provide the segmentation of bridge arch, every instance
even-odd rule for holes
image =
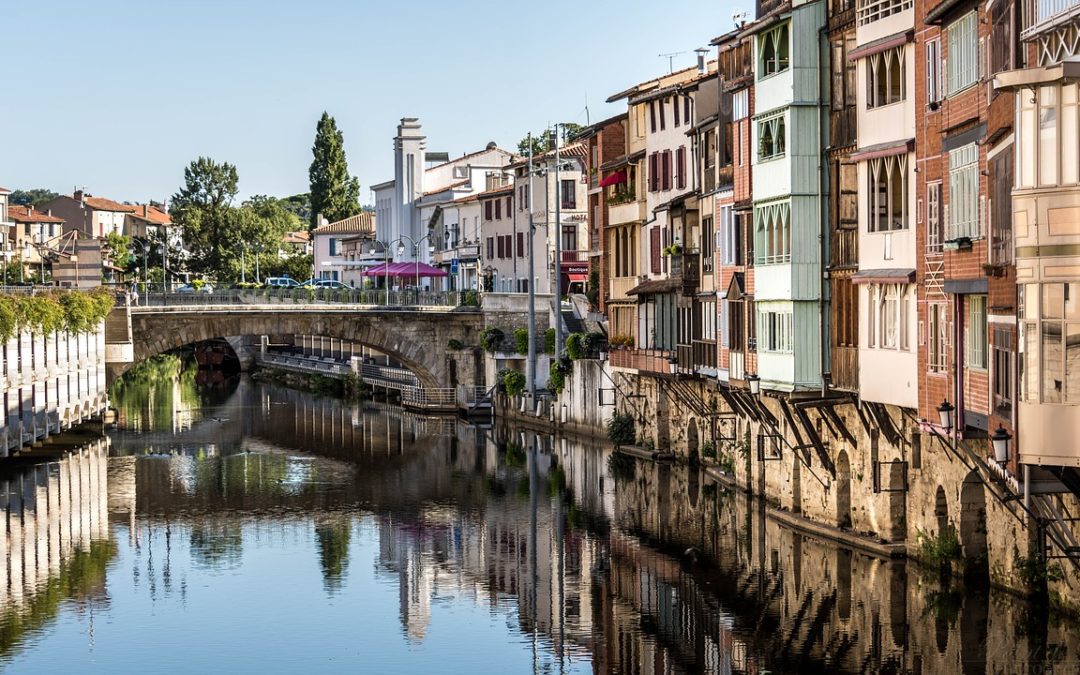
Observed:
[[[411,370],[424,387],[452,387],[458,384],[479,384],[480,368],[452,367],[451,360],[472,357],[471,352],[453,354],[446,346],[453,338],[465,344],[476,344],[476,333],[483,325],[482,313],[474,312],[387,311],[383,312],[325,307],[294,308],[230,307],[223,308],[193,306],[180,308],[134,308],[131,314],[131,333],[134,361],[110,369],[110,376],[117,376],[133,364],[159,354],[197,342],[234,336],[291,334],[323,336],[364,345],[389,355]]]

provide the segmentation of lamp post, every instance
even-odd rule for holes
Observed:
[[[419,293],[420,289],[419,274],[419,266],[420,244],[431,237],[430,233],[416,240],[409,236],[404,234],[396,241],[401,242],[397,250],[399,255],[404,255],[404,242],[408,241],[413,247],[415,262],[415,279],[417,294],[417,304],[419,304]]]
[[[953,414],[956,408],[946,400],[943,400],[942,404],[937,407],[940,426],[946,430],[946,432],[950,432],[953,427]]]
[[[259,261],[260,255],[265,249],[264,244],[258,242],[253,248],[255,252],[255,263],[256,283],[261,285],[261,279]]]
[[[368,251],[373,255],[377,253],[375,244],[379,244],[382,248],[384,263],[383,271],[385,295],[384,302],[385,307],[389,305],[389,276],[388,272],[389,260],[389,253],[390,249],[393,245],[402,241],[400,238],[388,242],[384,242],[377,239],[373,239],[371,248]]]
[[[143,261],[143,280],[144,284],[148,284],[148,267],[147,258],[149,247],[147,243],[139,239],[132,238],[131,243],[138,245],[142,253]],[[44,278],[44,265],[42,268],[42,278]]]
[[[1009,459],[1009,445],[1012,437],[1000,424],[991,437],[995,460],[999,465],[1003,465],[1007,463]]]
[[[761,383],[760,378],[755,372],[745,377],[751,394],[755,399],[760,396],[761,390]]]

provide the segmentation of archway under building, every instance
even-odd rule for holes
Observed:
[[[687,431],[687,449],[689,461],[693,464],[697,463],[700,459],[699,452],[699,434],[696,420],[692,418],[689,421]]]
[[[842,450],[838,456],[836,464],[836,473],[837,477],[836,486],[836,518],[837,526],[841,528],[848,528],[852,527],[851,502],[851,472],[850,461],[846,451]]]
[[[986,498],[984,486],[972,470],[961,485],[959,523],[959,539],[964,560],[964,576],[978,579],[987,579],[989,575],[986,517]]]

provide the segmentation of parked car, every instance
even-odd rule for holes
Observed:
[[[193,284],[186,284],[177,288],[175,292],[180,293],[201,293],[206,294],[213,293],[214,289],[212,285],[208,284],[202,284],[200,287]]]
[[[273,288],[273,287],[280,288],[293,288],[300,287],[302,284],[293,278],[286,276],[280,277],[268,277],[265,281],[265,286]]]
[[[310,286],[316,288],[343,289],[350,290],[352,287],[338,280],[330,279],[316,279],[311,281]]]

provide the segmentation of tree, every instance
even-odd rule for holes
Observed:
[[[14,205],[33,206],[46,202],[58,196],[58,193],[44,188],[38,188],[27,190],[13,190],[9,197],[9,202]]]
[[[550,142],[551,127],[531,136],[533,154],[538,155],[552,149]],[[561,124],[564,142],[571,141],[585,129],[577,123],[569,122],[565,122]],[[527,136],[518,143],[518,154],[524,156],[528,156],[530,144],[529,142],[530,138]]]
[[[192,271],[219,277],[230,278],[231,265],[229,261],[238,255],[236,249],[238,238],[232,228],[236,225],[233,214],[232,202],[238,192],[238,174],[235,166],[228,163],[218,163],[208,157],[200,157],[185,168],[185,185],[173,196],[170,214],[174,222],[183,228],[185,235],[185,246],[191,254],[191,267]]]
[[[310,228],[314,229],[318,224],[318,218],[320,214],[331,222],[346,218],[359,212],[359,184],[358,179],[349,175],[343,143],[343,135],[337,128],[335,120],[325,111],[318,123],[314,144],[312,149],[314,158],[309,170],[311,211],[310,218]]]

